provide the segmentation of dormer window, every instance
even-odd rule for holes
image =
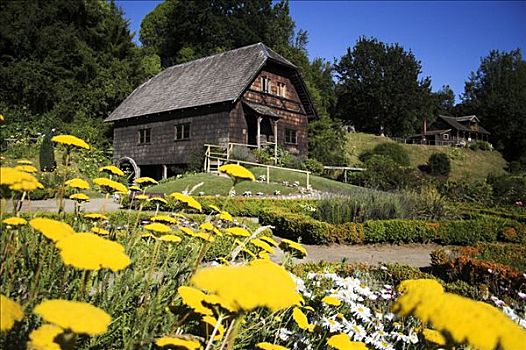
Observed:
[[[286,97],[286,84],[281,82],[278,82],[277,85],[277,95],[281,97]]]
[[[267,77],[261,77],[261,91],[265,93],[271,93],[271,80]]]

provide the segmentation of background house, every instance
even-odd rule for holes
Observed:
[[[424,121],[423,133],[411,136],[409,139],[411,143],[420,143],[434,145],[456,145],[465,144],[474,141],[488,141],[489,132],[480,125],[480,121],[475,115],[458,117],[454,117],[439,115],[437,119],[427,128]]]
[[[168,68],[135,89],[126,99],[105,121],[114,123],[114,163],[130,162],[140,168],[141,174],[159,178],[173,175],[174,168],[186,165],[193,155],[204,153],[203,144],[215,144],[226,145],[230,143],[248,144],[257,147],[268,145],[279,145],[294,154],[305,154],[307,150],[307,121],[316,115],[309,94],[296,66],[263,44],[259,43]]]

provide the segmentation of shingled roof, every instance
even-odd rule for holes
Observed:
[[[476,130],[471,129],[464,125],[458,122],[461,121],[471,120],[473,119],[471,118],[475,116],[462,117],[458,117],[458,118],[440,115],[439,114],[439,118],[440,118],[452,127],[457,130],[471,132],[477,132],[485,134],[490,134],[487,130],[482,127],[483,126],[478,125],[478,129]]]
[[[224,102],[237,100],[267,62],[271,61],[290,68],[297,72],[296,66],[286,59],[261,43],[251,45],[167,68],[135,89],[111,114],[105,121],[110,122],[151,114]]]

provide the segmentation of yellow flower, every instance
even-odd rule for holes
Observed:
[[[53,341],[55,338],[64,332],[62,328],[54,325],[48,324],[44,324],[30,333],[29,336],[30,341],[27,344],[27,350],[61,350],[61,346],[57,343]]]
[[[222,211],[217,207],[218,206],[211,204],[213,205],[209,205],[208,207],[219,213],[220,212]]]
[[[340,306],[341,305],[341,301],[335,297],[331,296],[327,296],[323,298],[322,301],[323,302],[328,305],[336,306]]]
[[[93,220],[108,220],[108,217],[102,214],[96,213],[88,213],[90,214],[85,214],[84,217],[85,218]]]
[[[283,239],[279,246],[281,249],[290,253],[294,256],[301,259],[302,258],[306,256],[307,256],[307,252],[305,248],[300,244],[296,242],[287,239]]]
[[[63,222],[51,219],[45,218],[35,218],[28,223],[36,230],[40,232],[47,238],[55,242],[59,241],[75,233],[75,232],[71,226]]]
[[[174,192],[170,194],[170,196],[179,201],[184,203],[189,207],[193,208],[200,211],[202,210],[202,205],[190,196],[178,192]]]
[[[266,242],[258,238],[254,239],[253,239],[249,242],[251,243],[255,246],[261,249],[270,254],[274,254],[274,249]]]
[[[182,241],[181,237],[174,235],[162,235],[159,239],[160,241],[164,241],[174,243],[180,242]]]
[[[204,232],[200,231],[201,232],[194,233],[193,236],[201,239],[205,241],[212,242],[216,241],[215,240],[211,233]]]
[[[170,227],[164,224],[158,223],[152,223],[150,224],[144,225],[143,227],[148,230],[160,233],[166,233],[171,232],[171,231]]]
[[[33,191],[40,188],[44,188],[42,184],[32,175],[22,171],[13,168],[5,167],[0,167],[0,186],[7,186],[10,190],[23,192],[24,191]]]
[[[107,178],[95,178],[93,181],[94,183],[110,193],[112,192],[127,193],[128,191],[126,187],[122,184],[118,182],[111,180]]]
[[[0,293],[0,331],[10,330],[13,326],[16,321],[20,321],[24,316],[24,314],[21,306],[16,302],[7,297]]]
[[[5,120],[5,118],[1,113],[0,115],[0,121],[2,124]]]
[[[293,310],[293,314],[292,315],[294,320],[301,330],[308,330],[309,332],[313,332],[315,325],[309,323],[306,315],[297,307],[296,306]]]
[[[367,350],[367,346],[362,342],[352,342],[347,334],[342,333],[332,336],[327,340],[327,344],[332,347],[339,350]]]
[[[216,333],[214,340],[220,340],[223,336],[225,332],[224,326],[221,324],[219,324],[217,319],[211,316],[203,316],[201,320],[203,323],[210,327],[210,334],[212,331],[216,326],[218,324]]]
[[[129,190],[135,192],[139,192],[143,190],[139,187],[135,185],[133,185],[128,188]]]
[[[268,236],[262,236],[258,238],[270,244],[275,247],[278,247],[278,243],[270,237]]]
[[[433,343],[441,346],[445,346],[446,344],[446,340],[442,334],[435,330],[426,328],[422,330],[422,334],[425,339],[426,340]]]
[[[221,220],[229,221],[231,222],[233,221],[233,217],[229,213],[225,211],[221,211],[218,217]]]
[[[14,169],[28,173],[35,173],[38,171],[34,166],[30,165],[18,165],[14,167],[16,168]]]
[[[134,180],[135,183],[141,185],[157,185],[158,183],[157,181],[150,177],[141,177]]]
[[[18,159],[16,163],[22,165],[31,165],[33,164],[32,161],[25,159],[20,159],[19,161]]]
[[[90,304],[82,302],[54,299],[56,300],[45,300],[34,308],[33,312],[41,317],[46,321],[62,328],[66,330],[70,330],[76,334],[99,335],[105,333],[111,321],[111,317],[105,311]]]
[[[72,266],[79,269],[94,270],[98,270],[102,268],[108,268],[115,272],[126,268],[130,263],[130,259],[126,254],[122,245],[118,243],[108,240],[91,233],[78,233],[69,236],[59,241],[55,246],[60,250],[60,254],[64,264]]]
[[[57,143],[62,144],[68,146],[73,146],[78,148],[89,149],[90,149],[90,146],[83,140],[74,136],[70,135],[57,135],[52,138],[51,141]]]
[[[195,232],[191,230],[192,229],[186,227],[180,226],[179,229],[181,231],[187,235],[190,236],[194,237],[196,236]]]
[[[79,202],[85,202],[90,201],[90,197],[83,193],[77,193],[69,196],[69,199],[78,201]]]
[[[221,230],[220,232],[213,224],[209,222],[206,222],[200,225],[200,229],[211,232],[213,232],[219,236],[222,236]]]
[[[78,178],[73,178],[75,179],[71,179],[65,182],[65,185],[69,187],[78,189],[87,190],[89,189],[89,185],[88,182],[82,179]]]
[[[166,336],[156,340],[155,344],[160,347],[169,346],[173,347],[177,349],[196,350],[201,349],[201,345],[199,341],[191,339],[186,339],[179,337],[170,337]]]
[[[206,296],[203,292],[195,288],[190,287],[186,286],[182,286],[178,288],[178,292],[182,299],[183,303],[192,309],[197,313],[204,315],[213,315],[213,311],[203,305],[203,302]]]
[[[165,215],[156,215],[158,216],[151,217],[150,220],[154,222],[162,222],[170,224],[176,224],[178,223],[176,219],[172,217]]]
[[[123,177],[125,175],[123,171],[117,167],[113,165],[108,165],[98,168],[99,172],[105,172],[114,175]]]
[[[148,200],[149,198],[149,196],[144,194],[137,194],[139,195],[135,195],[133,198],[137,200]]]
[[[279,345],[278,345],[266,342],[260,342],[255,345],[260,349],[265,350],[288,350],[290,349]]]
[[[244,237],[249,237],[250,235],[250,234],[246,229],[238,227],[233,227],[225,230],[228,233],[233,236]]]
[[[11,217],[3,220],[2,223],[3,223],[10,226],[18,226],[27,224],[27,222],[25,219],[17,217]]]
[[[158,197],[153,197],[148,199],[148,202],[157,202],[158,204],[162,204],[167,205],[168,203],[164,198]]]
[[[393,311],[403,316],[411,314],[415,316],[425,323],[431,323],[436,330],[450,335],[453,340],[459,344],[467,343],[473,347],[482,350],[488,350],[497,348],[508,349],[521,349],[526,343],[526,332],[498,309],[486,303],[474,301],[458,295],[444,292],[442,287],[436,280],[422,280],[406,280],[399,285],[398,289],[401,294],[393,306]]]
[[[244,167],[240,165],[234,164],[228,164],[220,167],[219,168],[219,172],[224,173],[228,175],[233,178],[234,178],[235,182],[243,180],[255,181],[255,177],[249,170]]]
[[[109,235],[109,231],[98,227],[94,227],[90,229],[92,230],[91,231],[96,234],[103,236],[105,235]]]
[[[265,251],[260,251],[257,256],[262,259],[268,259],[266,260],[270,259],[269,253],[268,253]]]
[[[197,287],[217,295],[233,306],[238,311],[249,311],[259,307],[266,307],[273,311],[284,309],[294,305],[298,305],[302,300],[301,296],[297,293],[295,284],[289,273],[282,267],[272,262],[265,260],[256,260],[248,265],[236,266],[221,266],[205,268],[197,272],[193,277],[191,281]]]

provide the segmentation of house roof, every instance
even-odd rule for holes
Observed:
[[[104,120],[110,122],[157,113],[218,103],[237,100],[257,75],[263,66],[269,61],[273,62],[291,69],[294,73],[291,79],[298,89],[303,90],[299,94],[309,114],[315,114],[311,101],[304,84],[299,77],[296,66],[286,59],[261,43],[251,45],[167,68],[138,87]]]
[[[480,123],[480,120],[474,115],[471,115],[467,116],[456,117],[457,122],[469,121],[473,121],[479,123]]]
[[[453,129],[463,131],[472,132],[476,132],[486,134],[490,134],[487,130],[482,127],[483,126],[478,125],[478,130],[474,130],[460,123],[459,122],[459,121],[472,120],[474,120],[469,118],[475,117],[477,120],[479,119],[474,116],[458,117],[458,118],[440,115],[438,117],[441,119],[453,128]]]
[[[254,111],[259,114],[268,116],[276,118],[280,118],[282,117],[275,112],[270,108],[270,107],[253,103],[245,101],[242,103]]]
[[[431,130],[427,131],[424,135],[423,133],[413,135],[410,137],[415,137],[430,136],[444,134],[449,132],[453,129],[439,129],[435,130]]]

